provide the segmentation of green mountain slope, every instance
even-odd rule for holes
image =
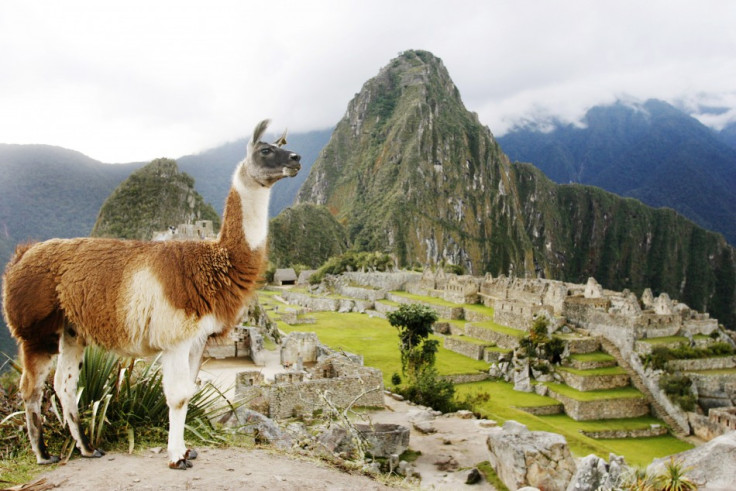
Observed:
[[[345,229],[324,207],[310,204],[300,204],[293,207],[287,208],[270,221],[269,236],[269,261],[278,267],[286,267],[294,265],[304,265],[315,269],[322,265],[329,258],[343,253],[348,249],[349,243]]]
[[[592,275],[608,288],[665,291],[697,308],[708,310],[729,326],[736,326],[736,256],[722,237],[702,229],[670,210],[649,208],[631,199],[625,199],[592,187],[556,185],[530,165],[512,165],[491,134],[465,106],[441,61],[426,51],[407,51],[392,61],[355,96],[299,192],[298,201],[325,205],[347,229],[356,249],[393,252],[402,265],[436,263],[443,259],[462,266],[477,275],[486,272],[582,281]]]
[[[618,102],[609,106],[598,106],[589,110],[583,119],[584,127],[556,123],[551,130],[541,131],[533,127],[518,128],[498,139],[502,147],[513,160],[531,162],[557,183],[572,182],[595,185],[621,195],[633,197],[655,207],[670,207],[694,221],[702,227],[722,233],[731,244],[736,244],[736,151],[721,140],[718,135],[695,119],[665,102],[652,99],[640,104]]]
[[[156,159],[144,167],[134,172],[113,191],[102,206],[90,235],[98,237],[111,237],[129,239],[150,240],[154,231],[166,230],[170,226],[202,220],[212,220],[215,230],[219,230],[220,218],[212,206],[204,202],[203,198],[194,190],[194,179],[185,173],[180,172],[175,161],[168,159]]]

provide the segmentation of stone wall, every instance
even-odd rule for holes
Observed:
[[[464,309],[460,306],[455,307],[436,305],[430,306],[438,313],[439,317],[452,320],[462,320],[464,315]],[[386,299],[401,304],[422,304],[423,302],[398,295],[390,293],[388,293]]]
[[[479,322],[492,321],[494,320],[493,316],[488,314],[476,311],[471,309],[465,308],[463,316],[466,321],[471,322]]]
[[[697,389],[698,397],[698,404],[705,410],[732,406],[736,405],[736,377],[732,374],[702,374],[689,371],[688,375]]]
[[[736,367],[736,356],[724,356],[720,357],[694,359],[672,360],[667,363],[667,367],[672,370],[682,371],[705,370],[713,370],[731,368]]]
[[[630,380],[628,374],[602,375],[590,375],[586,376],[563,370],[558,370],[557,373],[561,375],[566,385],[580,391],[603,390],[624,387],[629,385]]]
[[[561,414],[563,413],[564,406],[561,404],[556,404],[552,405],[541,406],[519,407],[515,407],[515,408],[523,411],[530,414],[538,416]]]
[[[359,285],[369,286],[376,289],[389,291],[404,290],[407,285],[419,282],[422,277],[421,273],[406,271],[401,271],[397,272],[347,272],[342,275],[347,278],[349,282]]]
[[[641,438],[648,438],[666,435],[668,432],[667,426],[657,425],[653,425],[648,428],[628,430],[621,430],[581,431],[584,435],[594,439],[618,439]]]
[[[458,353],[475,360],[482,360],[485,348],[488,345],[483,345],[473,342],[451,337],[444,337],[444,347],[449,350]]]
[[[480,373],[466,374],[460,374],[442,375],[441,377],[446,380],[448,380],[455,384],[460,384],[478,382],[482,381],[487,380],[491,378],[488,373],[484,372],[478,372]]]
[[[602,419],[631,418],[647,415],[650,413],[649,406],[645,398],[607,399],[604,400],[580,401],[567,397],[550,389],[548,395],[561,402],[564,406],[566,414],[577,421],[584,421]]]
[[[519,342],[518,338],[512,335],[503,333],[477,326],[471,323],[466,323],[465,330],[467,336],[493,343],[503,348],[512,349],[518,346]]]
[[[368,310],[374,309],[374,302],[371,300],[347,299],[313,296],[309,294],[287,290],[283,292],[281,296],[287,303],[304,307],[312,311],[343,312],[364,312]]]

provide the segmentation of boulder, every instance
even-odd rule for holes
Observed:
[[[235,429],[240,433],[253,435],[258,443],[266,443],[274,445],[281,449],[287,449],[291,448],[294,442],[292,436],[288,433],[284,431],[271,419],[258,412],[241,406],[223,417],[219,422],[224,425]]]
[[[622,474],[626,466],[623,457],[610,454],[608,463],[603,459],[595,455],[591,454],[580,460],[576,471],[567,488],[567,491],[594,491],[600,489],[617,489],[622,478]]]
[[[487,444],[490,451],[490,462],[499,477],[509,489],[516,489],[525,486],[531,486],[550,491],[566,489],[575,471],[576,466],[564,437],[558,434],[539,431],[530,431],[522,424],[512,421],[507,421],[502,428],[492,430],[488,437]]]
[[[655,460],[647,467],[647,472],[655,475],[661,473],[672,457],[674,462],[679,462],[686,471],[685,475],[698,484],[699,489],[736,489],[736,431],[732,431],[717,437],[703,445],[671,456]]]

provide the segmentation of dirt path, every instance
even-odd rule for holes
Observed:
[[[233,448],[222,449],[202,448],[193,468],[183,471],[167,469],[167,459],[165,453],[143,455],[109,454],[101,459],[87,459],[75,458],[40,477],[49,485],[58,490],[187,490],[193,489],[210,490],[296,490],[377,490],[390,489],[380,483],[365,476],[347,474],[319,462],[270,452],[266,450]]]

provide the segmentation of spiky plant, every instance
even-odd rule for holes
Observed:
[[[692,468],[684,467],[683,463],[671,457],[668,463],[665,464],[664,470],[657,475],[654,479],[656,489],[664,491],[693,491],[698,489],[697,484],[685,474]]]

